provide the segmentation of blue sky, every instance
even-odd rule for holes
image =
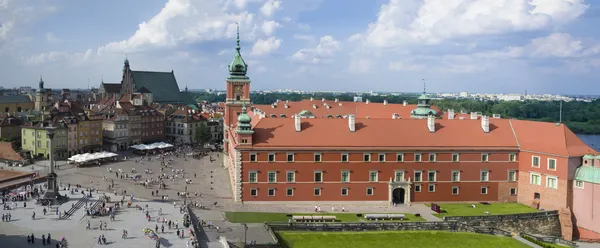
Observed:
[[[64,0],[0,0],[0,86],[11,87],[25,85],[36,86],[41,74],[48,88],[83,88],[104,82],[119,82],[126,53],[134,70],[175,71],[180,87],[223,89],[227,72],[226,65],[231,61],[235,45],[235,22],[240,23],[243,56],[248,64],[253,89],[277,89],[414,92],[422,89],[422,79],[426,80],[430,92],[452,92],[523,93],[600,94],[600,1],[582,0],[288,0],[114,0],[92,1]]]

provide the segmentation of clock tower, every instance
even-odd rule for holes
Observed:
[[[248,76],[246,76],[248,66],[243,59],[240,50],[239,25],[237,31],[236,49],[233,60],[228,67],[229,75],[226,80],[226,96],[224,120],[224,142],[225,152],[228,152],[229,132],[234,129],[237,124],[237,118],[242,112],[242,105],[250,106],[250,80]]]

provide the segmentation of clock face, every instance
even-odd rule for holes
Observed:
[[[240,85],[234,87],[234,92],[237,93],[242,93],[242,86],[238,86]]]

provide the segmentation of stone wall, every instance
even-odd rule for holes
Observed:
[[[522,214],[483,216],[465,216],[445,217],[444,220],[448,222],[455,222],[463,223],[469,226],[488,227],[492,227],[511,232],[519,232],[558,237],[562,237],[561,228],[561,224],[559,220],[559,216],[558,211],[545,211],[543,212]]]

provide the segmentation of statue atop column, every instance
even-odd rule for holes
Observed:
[[[54,170],[55,169],[54,152],[54,148],[53,139],[55,135],[55,127],[49,126],[47,129],[47,137],[49,140],[49,165],[50,169],[47,176],[47,190],[42,200],[43,205],[54,205],[61,204],[66,196],[61,196],[59,192],[59,188],[57,182],[57,175]]]

